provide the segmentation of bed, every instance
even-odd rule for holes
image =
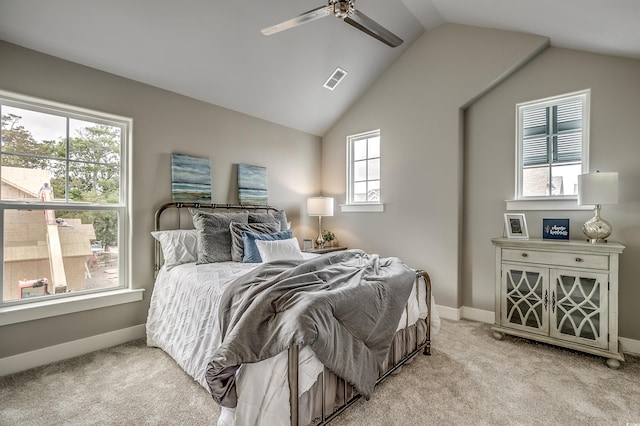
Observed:
[[[310,274],[294,273],[299,269],[324,277],[326,268],[331,268],[331,278],[316,288],[305,281],[302,293],[317,296],[319,287],[323,295],[328,286],[338,289],[342,302],[353,303],[341,286],[330,284],[346,275],[351,282],[356,274],[366,289],[379,281],[393,281],[391,275],[369,282],[372,267],[380,275],[401,268],[398,258],[385,259],[356,250],[319,255],[300,252],[295,239],[287,230],[286,213],[270,206],[165,203],[155,211],[155,281],[147,322],[147,345],[161,349],[171,356],[183,370],[209,391],[222,408],[217,425],[287,425],[326,424],[361,397],[370,395],[367,387],[358,382],[362,377],[349,374],[353,361],[339,359],[355,345],[350,341],[328,359],[314,337],[306,345],[304,339],[292,338],[268,350],[249,348],[255,339],[242,341],[243,331],[236,346],[247,361],[240,363],[233,357],[230,329],[244,322],[222,314],[239,304],[261,306],[238,296],[244,291],[255,288],[256,277],[261,277],[269,289]],[[427,272],[410,270],[412,283],[403,284],[408,297],[403,300],[397,326],[391,323],[391,346],[385,349],[383,361],[375,372],[373,386],[397,371],[419,353],[430,354],[431,336],[440,326],[431,292],[431,284]],[[232,256],[227,255],[226,248],[215,247],[207,253],[200,252],[205,240],[221,240],[230,236]],[[252,310],[251,317],[263,327],[283,315],[286,309],[275,308],[279,312],[263,320]],[[234,221],[238,212],[247,213],[247,223],[241,226]],[[267,304],[274,305],[290,292],[287,287]],[[313,314],[325,320],[323,308],[317,307]],[[218,385],[230,381],[232,385],[221,392]],[[223,218],[222,223],[202,222],[203,216],[207,220]],[[277,330],[291,324],[291,320],[284,320]],[[339,327],[350,318],[340,318]],[[318,356],[332,367],[327,369]],[[377,328],[382,321],[374,318]],[[356,360],[364,355],[355,353]],[[221,361],[217,370],[215,360]],[[225,226],[232,230],[225,234]],[[287,250],[298,251],[287,255]],[[407,282],[405,271],[401,274]]]

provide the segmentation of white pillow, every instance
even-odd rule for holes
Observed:
[[[164,263],[168,269],[183,263],[187,263],[196,262],[197,258],[197,234],[195,229],[189,230],[175,230],[157,231],[151,232],[151,235],[160,242],[162,248]]]
[[[264,263],[279,260],[303,259],[299,246],[298,240],[294,237],[290,239],[270,241],[255,240],[255,242],[261,258]]]

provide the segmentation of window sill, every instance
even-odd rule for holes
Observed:
[[[340,206],[342,212],[384,212],[384,204],[344,204]]]
[[[574,211],[593,210],[594,207],[589,205],[577,205],[577,198],[566,198],[562,199],[532,199],[510,200],[506,200],[506,211],[532,211],[536,210],[551,211]]]
[[[72,313],[139,301],[143,299],[144,289],[124,289],[119,290],[81,295],[73,297],[68,297],[0,308],[0,326],[18,323]]]

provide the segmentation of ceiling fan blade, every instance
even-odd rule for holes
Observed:
[[[396,47],[403,43],[403,40],[368,17],[363,13],[355,9],[350,15],[344,18],[344,21],[384,43],[392,47]]]
[[[260,30],[265,35],[270,35],[314,20],[322,18],[330,14],[330,8],[327,6],[323,6],[304,13],[297,17],[283,22],[267,28]]]

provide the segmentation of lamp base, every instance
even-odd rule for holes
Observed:
[[[318,216],[319,222],[319,234],[315,242],[316,242],[316,248],[320,249],[323,248],[324,248],[325,241],[322,235],[322,216]]]
[[[612,231],[612,227],[610,223],[600,217],[600,205],[596,205],[595,210],[595,216],[586,222],[583,226],[583,232],[587,237],[589,242],[593,244],[606,243],[606,238],[610,236]]]

